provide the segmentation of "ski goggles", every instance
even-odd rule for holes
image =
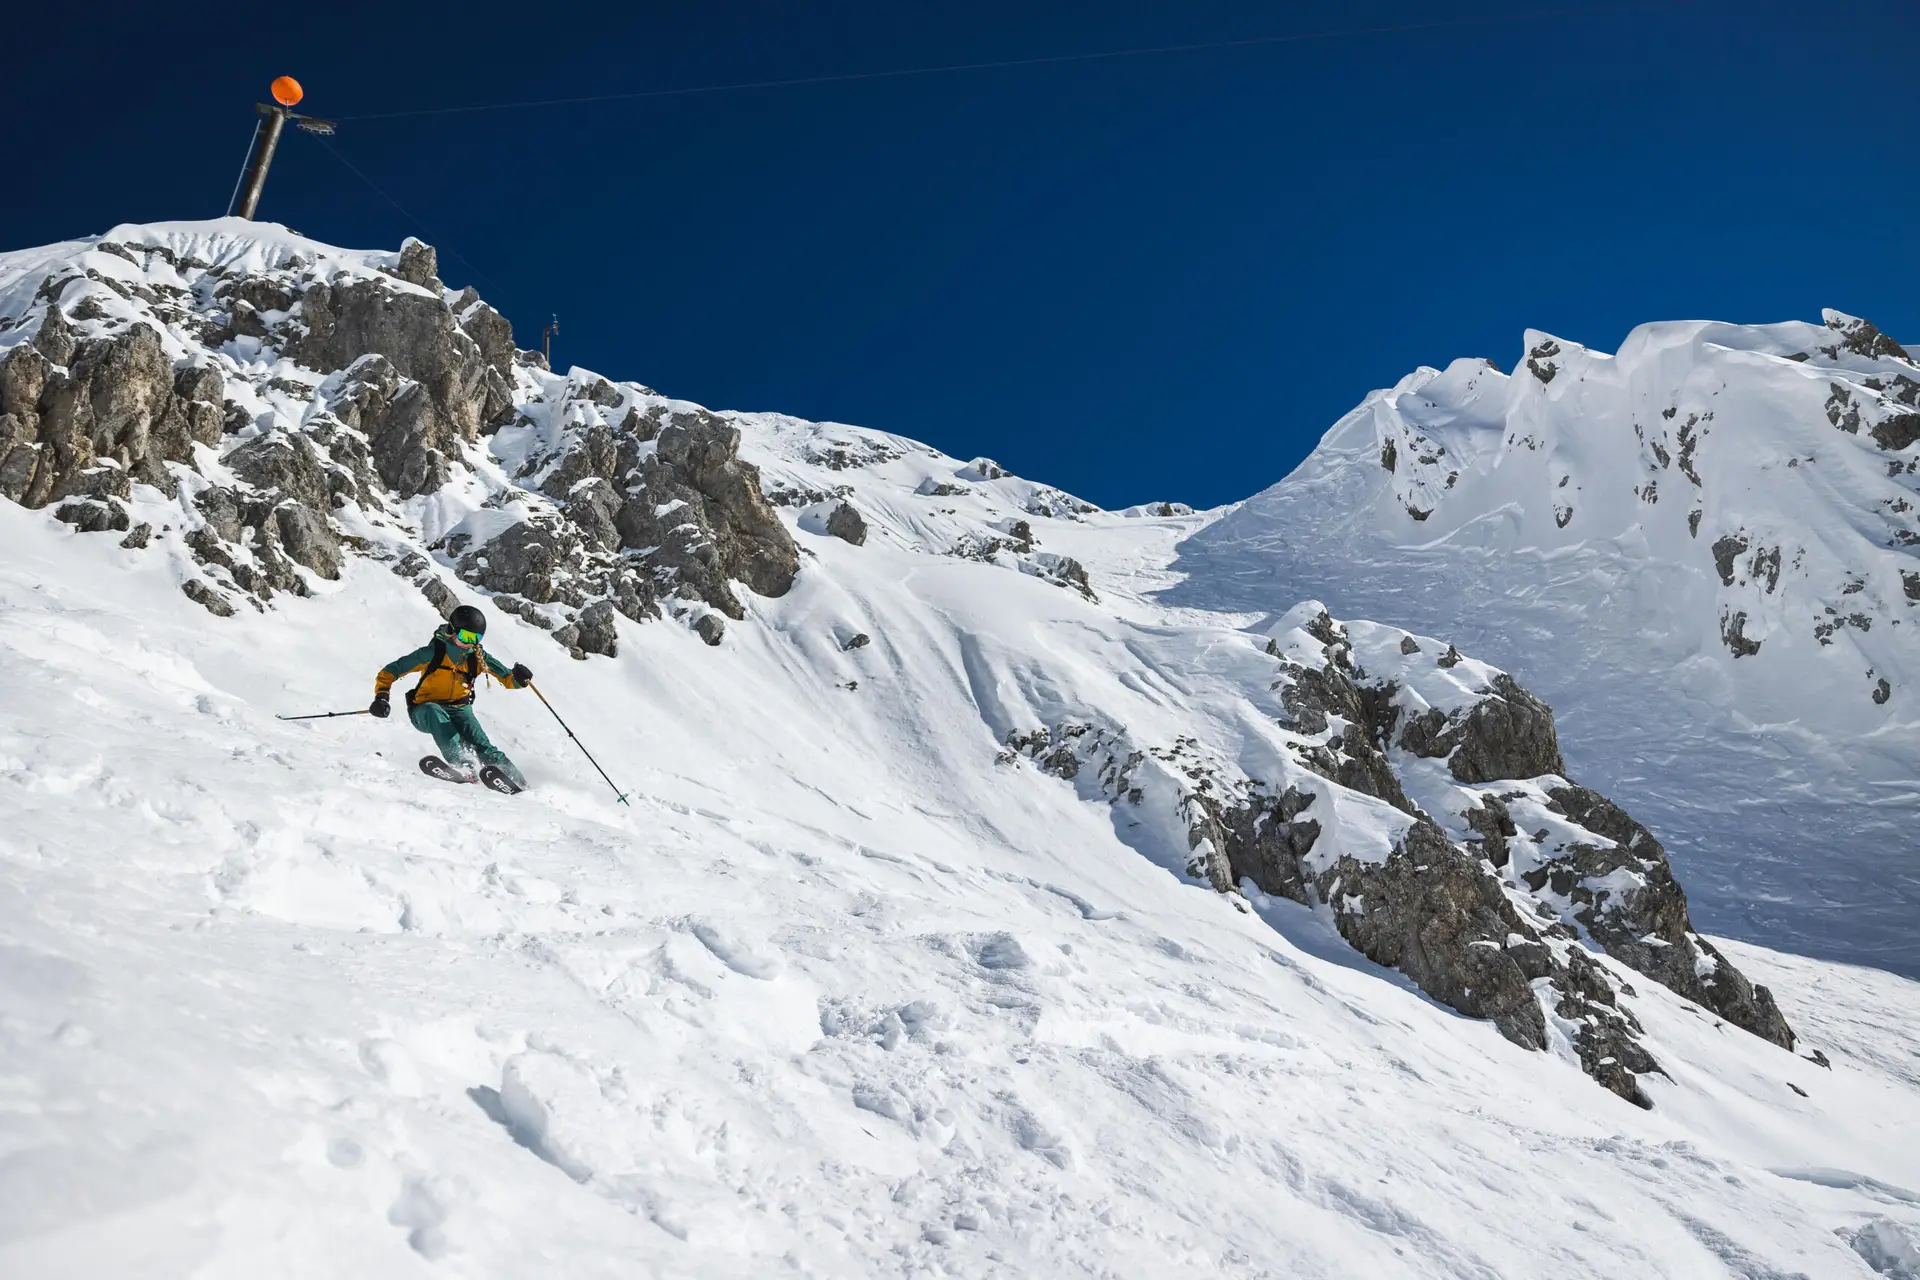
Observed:
[[[455,638],[460,645],[469,647],[478,643],[481,638],[481,633],[475,631],[462,629],[455,633]]]

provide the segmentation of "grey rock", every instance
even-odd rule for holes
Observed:
[[[1583,787],[1567,785],[1549,791],[1554,806],[1580,826],[1610,842],[1612,847],[1576,842],[1562,858],[1539,870],[1530,888],[1548,888],[1573,902],[1575,917],[1608,954],[1742,1028],[1784,1048],[1792,1049],[1795,1037],[1766,987],[1754,985],[1692,928],[1684,892],[1672,873],[1664,848],[1649,831],[1604,797]],[[1616,887],[1627,879],[1634,887]]]
[[[192,443],[217,440],[222,418],[220,407],[201,398],[219,394],[219,373],[189,369],[176,377],[155,328],[137,322],[107,337],[77,340],[57,308],[50,309],[35,342],[18,344],[0,362],[0,494],[33,508],[79,491],[75,476],[108,460],[171,494],[175,484],[161,463],[190,461]]]
[[[1826,325],[1841,336],[1841,345],[1855,354],[1869,358],[1890,357],[1909,360],[1909,354],[1902,346],[1884,334],[1868,321],[1830,311],[1825,318]]]
[[[1763,642],[1745,637],[1744,630],[1748,615],[1743,611],[1723,610],[1721,625],[1721,634],[1724,643],[1736,659],[1757,654]]]
[[[615,551],[621,546],[617,519],[624,502],[622,495],[607,480],[594,476],[573,484],[564,507],[565,513],[591,546],[602,551]]]
[[[559,580],[578,549],[578,537],[556,521],[527,519],[511,526],[480,548],[468,553],[461,563],[461,576],[494,592],[511,592],[535,603],[548,603],[565,596],[564,582]]]
[[[305,436],[275,431],[250,441],[227,454],[224,461],[241,479],[258,488],[292,500],[315,511],[326,511],[330,505],[331,486],[328,466]]]
[[[212,486],[196,496],[195,503],[205,520],[207,529],[219,540],[230,543],[240,543],[244,526],[245,507],[239,495],[232,489],[222,486]]]
[[[488,304],[476,300],[458,309],[457,320],[459,326],[475,343],[490,366],[505,379],[510,378],[515,365],[516,349],[510,324],[504,316]]]
[[[1067,556],[1054,556],[1049,558],[1049,553],[1041,553],[1041,559],[1037,566],[1040,576],[1060,586],[1073,590],[1089,601],[1097,602],[1098,598],[1092,588],[1087,570],[1078,560]]]
[[[645,496],[625,503],[616,520],[623,546],[646,551],[650,564],[729,617],[739,619],[745,615],[729,584],[735,578],[763,596],[784,596],[799,568],[799,550],[761,493],[758,469],[738,459],[739,431],[705,411],[674,415],[658,434],[656,451],[615,482],[630,493],[637,485]]]
[[[1450,717],[1434,708],[1410,719],[1400,735],[1399,745],[1416,756],[1446,759],[1454,779],[1467,784],[1565,773],[1550,708],[1503,673],[1495,677],[1487,697],[1474,704],[1468,712]]]
[[[617,655],[616,610],[610,601],[600,600],[588,606],[580,612],[577,622],[578,630],[577,646],[585,652],[613,657]]]
[[[131,494],[131,477],[125,468],[111,463],[103,463],[69,474],[58,488],[55,496],[63,498],[73,496],[125,500]]]
[[[289,557],[325,579],[334,580],[339,578],[344,561],[341,544],[327,517],[310,507],[292,501],[276,506],[273,514],[281,545]]]
[[[1530,1049],[1546,1047],[1545,1022],[1529,983],[1552,972],[1544,954],[1508,948],[1509,936],[1531,939],[1535,931],[1519,917],[1493,877],[1487,875],[1431,824],[1418,821],[1384,864],[1368,864],[1345,855],[1321,878],[1333,894],[1328,900],[1341,935],[1371,960],[1402,970],[1432,997],[1470,1016],[1491,1019],[1507,1038]]]
[[[69,500],[54,510],[55,519],[74,526],[80,532],[88,533],[113,531],[124,532],[130,528],[131,519],[123,505],[113,499],[89,499]]]
[[[694,630],[708,646],[719,646],[725,633],[725,619],[717,613],[704,613],[694,622]]]
[[[541,482],[540,491],[554,500],[564,503],[572,499],[577,486],[596,478],[608,484],[621,472],[620,441],[612,430],[602,424],[595,423],[578,432],[571,446]]]
[[[1718,539],[1711,548],[1717,571],[1725,587],[1734,585],[1734,567],[1739,556],[1745,553],[1749,546],[1748,540],[1737,534],[1729,534]]]
[[[435,249],[416,238],[410,236],[403,244],[393,274],[409,283],[438,291],[443,287],[437,276],[437,253]]]
[[[224,428],[224,381],[219,369],[210,365],[192,365],[178,372],[174,377],[172,397],[152,427],[152,449],[162,460],[186,463],[192,460],[194,444],[212,446],[218,443]]]
[[[363,433],[369,442],[371,459],[381,481],[403,499],[438,490],[450,477],[446,451],[457,451],[460,435],[440,412],[422,384],[404,379],[393,362],[377,354],[354,362],[344,383],[332,400],[332,410],[343,424]]]
[[[1549,864],[1511,883],[1573,905],[1574,919],[1607,954],[1762,1038],[1789,1048],[1794,1037],[1772,998],[1691,929],[1683,892],[1654,836],[1602,796],[1566,782],[1550,709],[1505,675],[1496,676],[1474,704],[1449,716],[1434,710],[1399,723],[1393,682],[1368,679],[1353,666],[1342,626],[1321,614],[1305,628],[1324,647],[1325,665],[1317,670],[1287,662],[1277,686],[1296,732],[1325,741],[1295,748],[1299,763],[1346,786],[1394,803],[1399,787],[1383,749],[1392,742],[1418,756],[1447,759],[1455,780],[1473,785],[1550,776],[1550,801],[1594,839],[1570,842]],[[1637,1105],[1651,1105],[1634,1078],[1659,1067],[1637,1042],[1638,1026],[1616,1000],[1606,975],[1574,950],[1555,961],[1536,924],[1511,913],[1503,884],[1517,827],[1500,793],[1482,792],[1463,820],[1477,839],[1463,850],[1401,797],[1397,802],[1418,819],[1401,849],[1380,866],[1342,863],[1331,872],[1311,873],[1305,858],[1319,834],[1311,797],[1291,789],[1276,798],[1257,789],[1232,803],[1196,795],[1188,803],[1203,814],[1193,829],[1226,853],[1229,884],[1248,878],[1266,893],[1330,905],[1341,933],[1371,957],[1407,971],[1430,995],[1462,1011],[1493,1018],[1518,1043],[1535,1043],[1535,1023],[1518,1003],[1512,974],[1491,961],[1495,951],[1509,952],[1527,980],[1552,978],[1558,1014],[1576,1026],[1575,1047],[1589,1075]]]
[[[33,340],[33,346],[52,364],[65,366],[72,360],[77,344],[74,334],[60,306],[56,290],[51,299],[55,305],[50,306]],[[50,279],[48,285],[55,284]]]
[[[511,421],[513,410],[506,380],[477,341],[460,327],[449,308],[439,298],[397,289],[378,279],[362,279],[341,284],[313,283],[302,296],[300,306],[305,329],[288,353],[300,364],[325,374],[348,368],[372,355],[384,358],[400,378],[419,385],[428,399],[410,412],[408,417],[424,447],[447,451],[458,441],[475,439],[482,431]]]
[[[120,542],[120,546],[125,549],[143,549],[148,546],[153,532],[152,524],[143,522],[133,528],[124,539]]]
[[[1467,825],[1479,835],[1483,854],[1496,869],[1509,866],[1510,856],[1508,841],[1519,834],[1504,800],[1495,796],[1483,794],[1478,805],[1464,815]]]
[[[623,393],[606,379],[597,377],[583,384],[573,393],[576,397],[604,407],[614,407],[620,404],[624,397]]]
[[[460,603],[458,597],[446,583],[436,575],[419,584],[421,593],[443,618],[447,618]]]
[[[50,491],[52,487],[50,468],[43,464],[47,456],[38,443],[22,443],[0,454],[0,495],[22,505],[33,506],[45,503],[43,497],[38,504],[28,497],[37,492]]]
[[[1891,414],[1870,428],[1870,436],[1880,448],[1890,451],[1903,451],[1920,439],[1920,413]]]
[[[214,589],[202,579],[192,577],[182,584],[182,591],[190,599],[199,604],[216,617],[232,617],[235,611],[234,607],[224,595]]]
[[[613,614],[617,612],[637,622],[659,616],[654,583],[635,559],[616,547],[607,551],[595,543],[605,537],[605,511],[620,498],[605,481],[593,478],[577,483],[573,499],[562,514],[538,510],[508,527],[485,545],[465,551],[458,565],[462,578],[492,592],[537,604],[556,603],[582,610],[576,621],[553,632],[557,643],[586,652],[613,655],[616,645]],[[551,624],[530,609],[524,615],[551,630]]]
[[[1561,353],[1561,349],[1555,341],[1547,339],[1529,351],[1525,362],[1528,369],[1542,384],[1549,384],[1558,373],[1558,367],[1551,358]]]
[[[827,533],[855,546],[864,545],[868,534],[868,528],[865,521],[851,504],[843,500],[834,507],[826,518],[825,526]]]
[[[870,637],[865,633],[856,633],[848,639],[841,645],[842,651],[850,651],[867,646],[870,642]]]
[[[1314,804],[1315,796],[1290,787],[1279,797],[1257,796],[1244,806],[1209,814],[1220,830],[1207,833],[1226,854],[1231,886],[1247,879],[1267,894],[1301,902],[1308,902],[1307,881],[1301,862],[1310,853],[1321,832],[1321,825],[1310,817],[1302,817]]]
[[[1245,805],[1226,810],[1195,797],[1196,806],[1208,814],[1194,830],[1225,851],[1230,885],[1247,878],[1264,892],[1306,903],[1325,902],[1342,937],[1368,958],[1407,974],[1428,996],[1466,1015],[1491,1020],[1505,1037],[1526,1048],[1545,1048],[1546,1028],[1532,984],[1549,978],[1556,992],[1556,1013],[1575,1027],[1575,1047],[1589,1076],[1637,1106],[1651,1105],[1635,1076],[1660,1067],[1636,1040],[1640,1029],[1598,969],[1575,950],[1560,958],[1513,906],[1497,878],[1422,816],[1384,862],[1364,862],[1346,854],[1315,875],[1305,861],[1322,829],[1310,816],[1313,797],[1290,789],[1279,797],[1255,796]]]

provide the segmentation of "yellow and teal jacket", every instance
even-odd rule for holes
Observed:
[[[510,668],[499,663],[477,643],[464,653],[453,641],[451,629],[444,626],[435,631],[433,642],[382,667],[376,678],[375,696],[387,696],[396,679],[413,672],[424,671],[422,679],[407,695],[407,703],[438,703],[464,705],[472,701],[480,678],[487,675],[509,689],[520,687],[513,677]]]

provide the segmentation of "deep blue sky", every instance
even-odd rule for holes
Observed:
[[[1557,17],[1055,65],[600,104],[343,123],[336,146],[424,225],[404,216],[305,136],[288,135],[260,215],[349,247],[392,247],[414,232],[437,242],[446,280],[478,285],[532,346],[549,312],[564,325],[555,358],[723,408],[770,409],[894,430],[1064,486],[1106,506],[1173,498],[1208,505],[1245,496],[1285,474],[1342,411],[1419,364],[1484,354],[1511,368],[1527,325],[1609,349],[1644,319],[1813,320],[1823,304],[1865,314],[1897,337],[1920,341],[1920,7],[1911,0],[1702,0],[1604,12],[1524,0],[1270,4],[1234,3],[687,3],[568,8],[478,1],[456,5],[55,6],[10,11],[1,99],[11,159],[0,201],[0,248],[23,247],[138,221],[218,215],[225,207],[266,82],[285,71],[305,82],[308,112],[333,116],[995,60],[1509,14]]]

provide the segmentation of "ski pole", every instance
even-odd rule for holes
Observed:
[[[619,803],[630,805],[626,794],[620,792],[618,787],[598,764],[566,723],[551,706],[537,686],[529,683],[528,687],[532,689],[563,729],[581,750],[600,775],[616,793]]]
[[[371,714],[367,708],[362,710],[332,712],[303,715],[276,715],[278,719],[285,721],[293,721],[320,718],[329,718],[366,715]]]

